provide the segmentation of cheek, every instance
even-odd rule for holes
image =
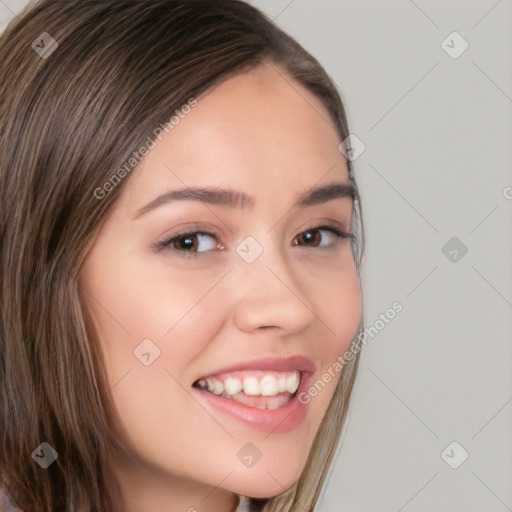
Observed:
[[[192,378],[187,370],[202,353],[217,330],[215,320],[220,315],[212,315],[212,302],[205,296],[205,278],[179,276],[174,272],[164,276],[143,275],[125,268],[112,266],[109,272],[84,273],[84,285],[89,291],[87,305],[92,314],[104,359],[111,395],[121,419],[119,427],[124,438],[135,452],[152,454],[156,459],[164,448],[156,441],[168,439],[171,434],[176,443],[166,449],[176,458],[173,448],[186,445],[203,433],[205,412],[190,397],[188,387]],[[184,420],[177,421],[176,411],[182,411]],[[217,296],[215,306],[220,309],[222,298]]]
[[[317,408],[318,413],[326,409],[342,374],[343,366],[340,362],[350,346],[358,331],[362,313],[362,293],[356,271],[346,274],[341,278],[333,281],[324,287],[317,302],[320,306],[318,315],[323,334],[322,339],[323,343],[318,345],[317,358],[320,364],[315,377],[316,389],[312,391],[315,404],[312,408]],[[317,382],[319,378],[322,382]]]
[[[109,272],[84,273],[82,283],[89,292],[86,298],[87,309],[91,312],[105,360],[111,395],[120,418],[119,427],[123,438],[134,453],[147,454],[152,460],[176,459],[176,467],[194,463],[179,459],[183,453],[192,450],[200,436],[204,437],[205,411],[190,396],[187,369],[202,352],[216,331],[211,314],[212,301],[202,300],[206,289],[204,279],[185,279],[174,274],[165,278],[138,274],[126,268],[112,266]]]
[[[153,273],[141,262],[114,264],[111,259],[105,261],[106,266],[100,267],[92,263],[83,269],[81,281],[85,290],[88,308],[92,313],[104,349],[113,363],[116,358],[119,365],[124,366],[133,362],[133,352],[142,341],[149,338],[158,348],[164,357],[168,347],[173,347],[173,361],[177,353],[192,354],[203,348],[202,344],[207,344],[208,320],[212,319],[211,311],[206,311],[206,301],[201,301],[206,292],[215,282],[215,275],[209,279],[208,273],[195,274],[172,271]]]
[[[326,281],[324,286],[314,292],[316,296],[315,303],[319,305],[318,315],[320,324],[325,334],[325,341],[322,347],[322,354],[320,360],[327,363],[326,358],[333,360],[347,350],[356,334],[360,323],[362,312],[362,293],[357,273],[355,269],[338,274]]]
[[[338,350],[345,352],[356,334],[360,323],[362,312],[362,294],[357,275],[354,274],[351,278],[346,281],[342,290],[335,293],[332,303],[336,304],[336,308],[332,308],[331,312],[337,340],[339,345]]]

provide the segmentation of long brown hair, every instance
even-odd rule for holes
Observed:
[[[122,495],[111,469],[111,450],[120,449],[115,433],[116,417],[96,336],[83,305],[85,292],[78,284],[79,269],[106,216],[130,179],[128,175],[99,200],[96,193],[145,141],[185,103],[234,74],[266,62],[292,77],[323,101],[341,143],[349,134],[345,108],[336,87],[317,60],[250,4],[237,0],[43,0],[30,3],[0,36],[0,255],[2,284],[0,334],[0,479],[15,505],[28,512],[72,511],[122,512]],[[266,512],[311,511],[317,500],[336,451],[344,423],[359,359],[357,350],[356,356],[344,365],[341,378],[300,477],[292,487],[276,497],[252,501]],[[364,243],[360,198],[356,187],[354,214],[358,235],[352,247],[359,275]],[[33,451],[45,441],[58,452],[57,460],[44,470],[32,460]],[[363,320],[352,345],[360,346]],[[351,162],[347,160],[350,180],[356,185]]]

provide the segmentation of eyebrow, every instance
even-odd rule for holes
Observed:
[[[179,189],[166,192],[160,195],[138,210],[133,217],[133,221],[142,215],[163,205],[179,201],[197,201],[215,205],[225,206],[244,210],[251,209],[255,206],[255,202],[254,198],[244,192],[238,191],[228,188],[227,189],[212,187],[186,187],[188,188]],[[354,200],[356,193],[355,185],[351,182],[335,182],[329,184],[312,188],[300,194],[293,206],[303,208],[325,203],[331,200],[341,198],[350,198]]]

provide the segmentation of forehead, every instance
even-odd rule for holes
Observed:
[[[127,204],[132,211],[145,201],[166,190],[195,186],[220,186],[243,190],[252,196],[280,201],[285,196],[295,197],[304,190],[324,182],[349,181],[345,159],[338,148],[340,140],[324,104],[308,90],[292,79],[283,69],[271,63],[233,76],[196,98],[197,105],[181,116],[178,124],[160,140],[133,172],[127,188]]]

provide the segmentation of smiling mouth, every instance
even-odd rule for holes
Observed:
[[[213,394],[225,399],[235,401],[247,406],[262,409],[277,409],[285,406],[291,402],[295,397],[301,381],[302,373],[296,370],[292,371],[250,371],[233,372],[199,379],[193,383],[193,387],[202,391]]]

